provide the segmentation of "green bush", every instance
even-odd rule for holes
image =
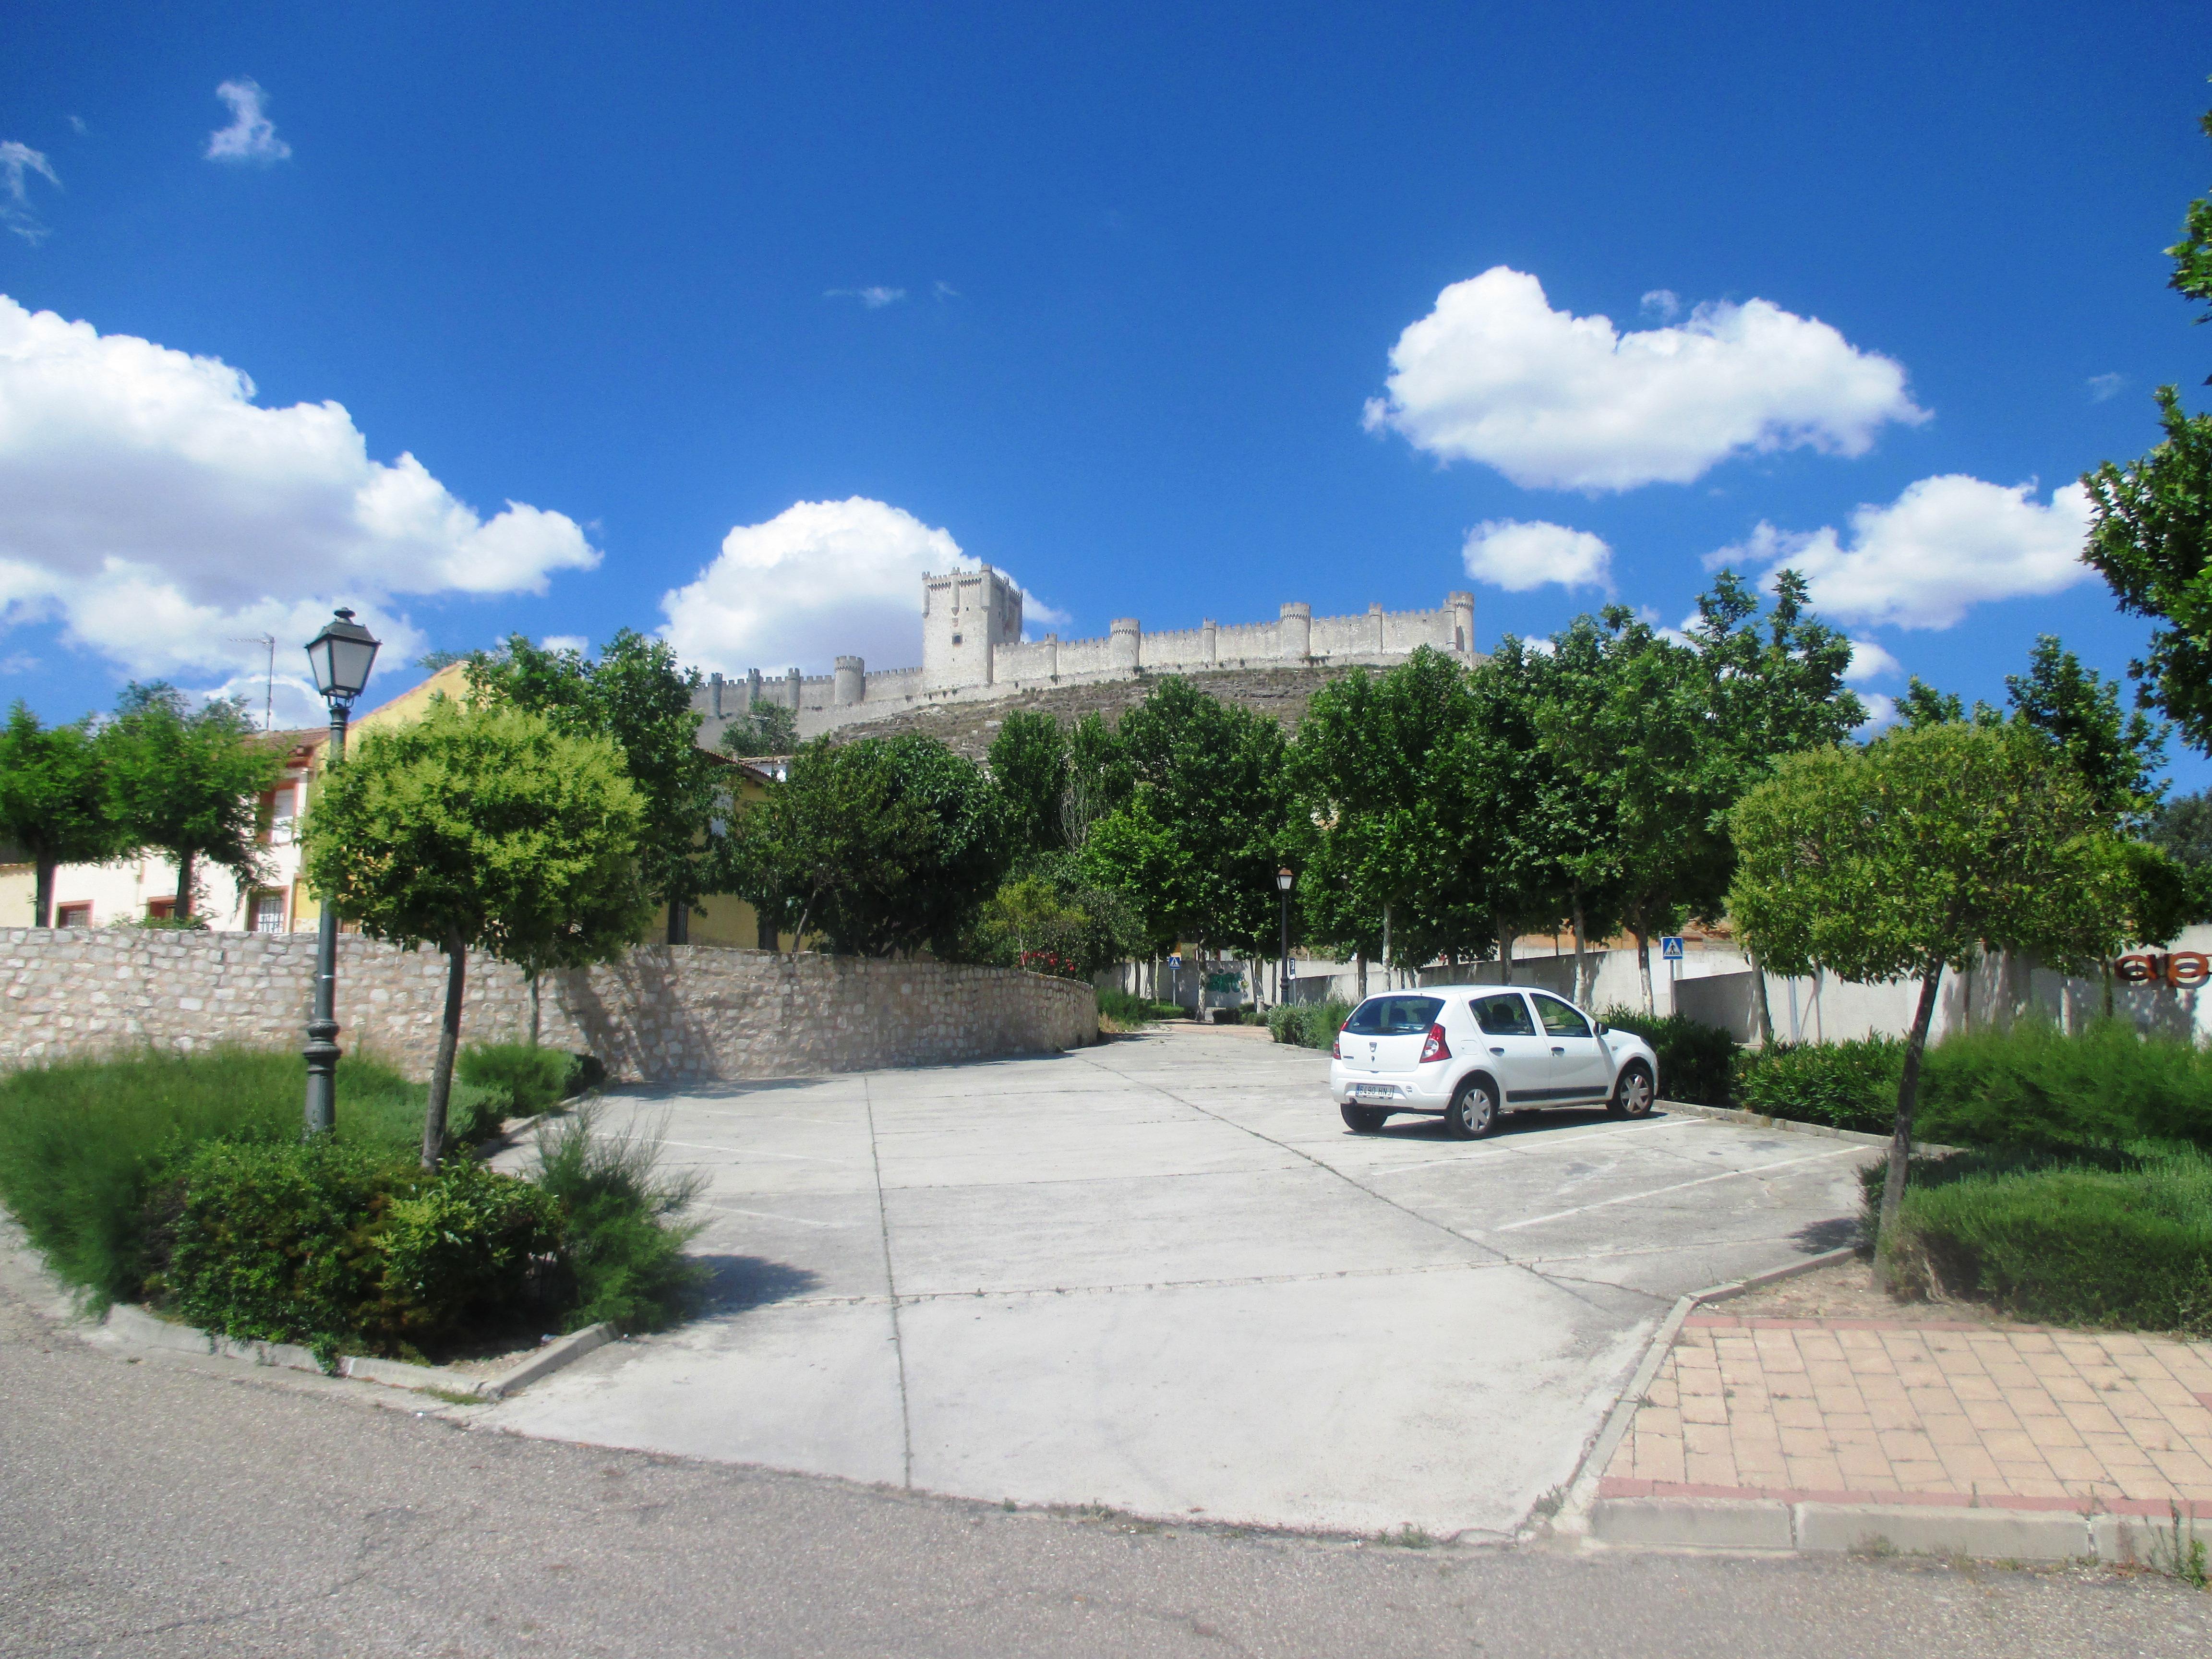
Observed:
[[[1953,1035],[1928,1048],[1923,1061],[1914,1128],[1917,1138],[1938,1144],[2075,1154],[2154,1139],[2212,1148],[2212,1054],[2184,1040],[2141,1036],[2126,1022],[2100,1020],[2069,1037],[2046,1022],[2024,1021],[2008,1030],[1978,1030]],[[1740,1056],[1737,1089],[1739,1103],[1762,1113],[1886,1135],[1892,1129],[1905,1048],[1902,1039],[1879,1037],[1832,1043],[1778,1044]]]
[[[578,1088],[579,1057],[566,1051],[520,1043],[472,1045],[464,1049],[456,1061],[456,1077],[483,1092],[485,1097],[477,1109],[477,1121],[492,1120],[484,1134],[496,1131],[499,1120],[512,1116],[535,1116],[556,1106]],[[465,1140],[485,1138],[457,1130],[457,1138]]]
[[[1352,1010],[1352,1006],[1340,999],[1334,998],[1315,1004],[1277,1004],[1268,1010],[1265,1019],[1273,1040],[1279,1043],[1314,1048],[1331,1048]]]
[[[2212,1157],[2189,1150],[2142,1152],[2106,1159],[2106,1168],[2081,1163],[2002,1165],[1962,1158],[1915,1164],[1889,1255],[1893,1286],[1907,1293],[1939,1293],[1988,1302],[2014,1316],[2041,1322],[2175,1331],[2212,1336]]]
[[[1677,1014],[1655,1018],[1617,1006],[1601,1016],[1603,1024],[1639,1035],[1651,1045],[1658,1061],[1660,1087],[1666,1098],[1725,1109],[1732,1103],[1737,1045],[1728,1031]]]
[[[0,1198],[63,1280],[88,1293],[96,1305],[136,1296],[146,1270],[146,1201],[150,1187],[180,1155],[199,1142],[220,1138],[245,1142],[296,1139],[301,1132],[306,1067],[297,1054],[222,1048],[189,1056],[149,1051],[132,1058],[70,1061],[0,1077]],[[339,1139],[349,1146],[404,1149],[419,1140],[425,1091],[374,1060],[347,1055],[337,1070]]]
[[[604,1320],[625,1331],[659,1328],[679,1316],[686,1302],[704,1286],[708,1275],[704,1267],[682,1252],[701,1225],[678,1220],[704,1186],[702,1172],[672,1177],[658,1171],[659,1139],[635,1132],[603,1133],[598,1113],[588,1106],[570,1117],[539,1127],[534,1181],[561,1204],[568,1224],[563,1267],[570,1280],[564,1329],[574,1330]]]
[[[1905,1045],[1901,1039],[1878,1036],[1828,1043],[1771,1043],[1763,1049],[1739,1052],[1735,1099],[1743,1109],[1765,1115],[1820,1123],[1847,1130],[1887,1134],[1893,1127]]]
[[[529,1183],[462,1158],[428,1173],[394,1152],[329,1142],[216,1142],[194,1147],[155,1195],[148,1291],[187,1322],[235,1338],[307,1343],[327,1355],[344,1347],[414,1356],[479,1323],[507,1324],[527,1305],[532,1279],[555,1259],[562,1238],[558,1203]]]

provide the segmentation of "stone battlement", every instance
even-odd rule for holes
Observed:
[[[700,741],[714,745],[726,726],[762,703],[794,709],[800,737],[811,738],[845,726],[941,704],[994,701],[1054,687],[1164,674],[1298,666],[1390,665],[1424,644],[1464,661],[1474,661],[1473,594],[1451,592],[1440,609],[1390,612],[1376,603],[1364,615],[1316,617],[1306,603],[1285,603],[1273,622],[1224,625],[1207,618],[1196,628],[1146,633],[1137,618],[1115,618],[1105,637],[1063,641],[1054,633],[1030,641],[1022,639],[1022,593],[1011,579],[988,568],[924,577],[924,660],[920,667],[870,672],[859,657],[838,657],[832,675],[804,676],[795,668],[769,678],[753,669],[742,680],[714,674],[694,700],[703,716]]]

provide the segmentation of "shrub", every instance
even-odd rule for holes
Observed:
[[[2011,1146],[2057,1153],[2122,1147],[2145,1139],[2184,1142],[2212,1149],[2212,1056],[2187,1041],[2138,1036],[2130,1023],[2099,1019],[2074,1036],[2063,1036],[2047,1021],[2023,1021],[2007,1031],[1974,1030],[1949,1036],[1929,1050],[1922,1086],[1917,1133],[1929,1140],[1970,1146]]]
[[[96,1305],[136,1296],[145,1273],[147,1194],[163,1171],[195,1145],[217,1138],[248,1142],[295,1140],[300,1133],[306,1068],[297,1054],[224,1048],[190,1056],[149,1052],[126,1059],[76,1060],[21,1071],[0,1079],[0,1197],[63,1280],[88,1293]],[[419,1136],[424,1090],[372,1060],[348,1054],[338,1066],[339,1139],[349,1146],[404,1148]]]
[[[1738,1055],[1735,1098],[1744,1109],[1766,1115],[1816,1122],[1849,1130],[1885,1134],[1893,1127],[1898,1085],[1905,1045],[1901,1038],[1870,1037],[1830,1043],[1771,1043],[1763,1050],[1744,1050]]]
[[[1728,1031],[1680,1015],[1650,1017],[1617,1006],[1601,1016],[1604,1024],[1644,1036],[1657,1056],[1661,1089],[1667,1098],[1716,1107],[1728,1107],[1732,1103],[1737,1045]]]
[[[1277,1004],[1267,1011],[1266,1021],[1275,1042],[1311,1048],[1332,1048],[1341,1028],[1352,1012],[1352,1006],[1340,999],[1334,998],[1315,1004]]]
[[[1156,1023],[1162,1018],[1180,1018],[1182,1011],[1174,1006],[1161,1004],[1117,989],[1106,989],[1097,992],[1098,1012],[1124,1030],[1136,1029]]]
[[[708,1278],[704,1267],[682,1253],[701,1226],[677,1220],[704,1186],[703,1174],[667,1176],[658,1171],[659,1139],[630,1131],[611,1133],[600,1131],[596,1110],[587,1107],[570,1117],[538,1128],[535,1182],[561,1204],[568,1224],[564,1266],[570,1285],[565,1328],[574,1330],[604,1321],[626,1331],[656,1329],[672,1322]]]
[[[207,1141],[187,1154],[155,1197],[149,1291],[188,1322],[236,1338],[307,1343],[327,1356],[340,1346],[410,1355],[450,1340],[474,1321],[507,1323],[526,1304],[529,1280],[561,1245],[561,1216],[555,1200],[526,1182],[461,1159],[430,1174],[393,1152],[319,1140],[305,1143]]]
[[[456,1064],[456,1076],[486,1096],[479,1112],[493,1120],[491,1129],[496,1129],[498,1120],[511,1116],[534,1116],[551,1109],[579,1088],[580,1057],[565,1051],[521,1043],[471,1045],[462,1051]],[[463,1139],[484,1138],[461,1133]]]
[[[2105,1169],[2076,1163],[2006,1170],[1953,1158],[1956,1170],[1916,1168],[1917,1182],[1907,1190],[1890,1257],[1893,1286],[1908,1293],[1930,1291],[1987,1301],[2014,1316],[2059,1324],[2108,1326],[2212,1334],[2212,1158],[2191,1150],[2140,1152]]]

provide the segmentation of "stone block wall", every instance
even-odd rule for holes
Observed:
[[[805,1075],[1060,1050],[1097,1041],[1096,994],[1089,985],[999,969],[696,946],[644,945],[611,966],[546,975],[542,987],[541,1037],[548,1046],[592,1052],[620,1079],[664,1082]],[[136,929],[0,929],[0,1069],[146,1047],[186,1052],[228,1042],[265,1048],[301,1047],[310,1004],[316,943],[313,934],[213,934]],[[348,935],[340,940],[337,986],[342,1048],[374,1054],[413,1078],[426,1077],[435,1051],[446,975],[444,957]],[[478,954],[469,961],[463,1042],[520,1040],[527,1033],[529,993],[519,970]]]

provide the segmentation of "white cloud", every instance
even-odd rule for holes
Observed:
[[[859,300],[865,308],[872,309],[882,308],[906,299],[906,290],[902,288],[882,286],[870,286],[860,288],[836,289],[825,291],[824,298],[854,298]]]
[[[216,89],[216,96],[230,106],[233,118],[229,125],[211,132],[204,155],[208,160],[270,163],[289,158],[292,153],[290,145],[276,136],[272,123],[263,112],[264,89],[249,76],[222,82]]]
[[[1899,717],[1897,705],[1893,698],[1880,693],[1860,691],[1858,695],[1861,702],[1867,711],[1867,718],[1856,730],[1870,735],[1895,722]]]
[[[2117,373],[2106,373],[2089,377],[2086,382],[2093,403],[2101,403],[2108,400],[2118,394],[2126,385],[2125,377]]]
[[[1877,642],[1856,639],[1851,641],[1852,653],[1844,676],[1846,682],[1856,684],[1878,678],[1894,677],[1904,673],[1903,666],[1893,654]]]
[[[15,141],[0,142],[0,223],[35,246],[51,234],[32,209],[28,191],[30,175],[40,176],[58,189],[61,182],[46,155]]]
[[[1690,483],[1729,456],[1804,447],[1851,457],[1865,453],[1883,423],[1929,419],[1906,393],[1905,369],[1889,358],[1855,349],[1830,325],[1794,315],[1764,300],[1698,306],[1684,325],[1623,334],[1606,318],[1552,310],[1537,278],[1500,266],[1443,289],[1431,313],[1407,326],[1391,351],[1387,398],[1369,400],[1364,418],[1369,430],[1387,427],[1439,459],[1482,461],[1523,487],[1605,492],[1658,482]]]
[[[1609,545],[1594,534],[1546,521],[1508,520],[1483,521],[1468,534],[1462,553],[1467,574],[1474,580],[1513,592],[1526,592],[1544,585],[1611,586]]]
[[[589,656],[590,642],[586,636],[579,635],[548,635],[539,641],[540,648],[550,652],[572,651],[581,656]]]
[[[921,662],[921,577],[927,573],[980,568],[980,561],[963,554],[951,534],[881,501],[855,496],[842,501],[799,501],[764,523],[733,527],[715,558],[692,583],[663,595],[662,608],[669,620],[661,631],[686,661],[728,673],[795,665],[811,672],[826,672],[836,654],[860,654],[876,667],[906,667]]]
[[[1743,562],[1795,568],[1808,578],[1814,606],[1832,620],[1933,629],[1949,629],[1976,603],[2057,593],[2092,574],[2079,560],[2090,521],[2087,493],[2078,483],[2060,487],[2047,504],[2037,501],[2033,483],[2008,488],[1963,475],[1942,475],[1916,481],[1889,506],[1862,505],[1850,516],[1847,536],[1829,526],[1808,532],[1786,532],[1762,521],[1745,542],[1709,556],[1708,564]]]
[[[58,619],[67,636],[137,675],[179,674],[194,667],[248,667],[260,652],[231,637],[274,632],[287,650],[313,635],[336,603],[355,604],[397,659],[418,653],[423,642],[392,603],[404,594],[543,592],[552,572],[592,568],[601,556],[570,518],[513,501],[487,521],[404,453],[389,465],[368,458],[366,440],[338,403],[258,407],[249,377],[226,364],[24,307],[0,295],[0,625]]]
[[[940,301],[960,296],[960,291],[941,279],[935,282],[933,285],[933,296]]]
[[[1646,292],[1641,298],[1640,308],[1644,313],[1657,316],[1662,321],[1670,321],[1680,313],[1681,307],[1678,295],[1670,289],[1660,289]]]

